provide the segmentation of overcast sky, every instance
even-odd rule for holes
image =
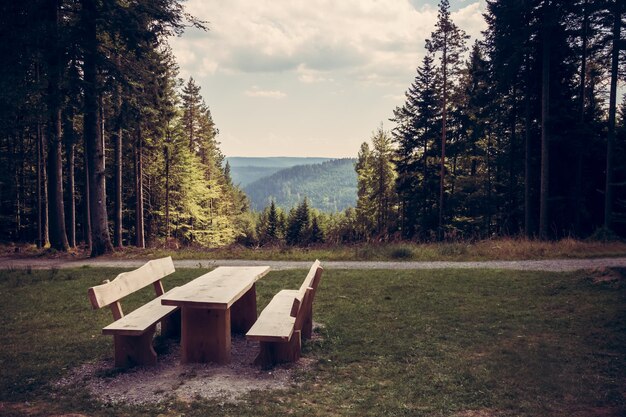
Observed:
[[[221,150],[228,156],[300,156],[355,157],[360,146],[383,121],[385,129],[391,128],[392,109],[404,102],[404,93],[414,78],[416,69],[424,54],[424,41],[433,30],[437,14],[437,0],[188,0],[185,4],[187,12],[209,22],[210,32],[188,29],[182,37],[170,39],[183,78],[194,77],[220,131]],[[468,47],[486,26],[482,14],[485,10],[485,0],[450,0],[453,20],[472,37]]]

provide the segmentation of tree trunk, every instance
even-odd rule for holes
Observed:
[[[525,110],[524,131],[525,136],[524,177],[524,233],[527,238],[531,238],[533,235],[532,212],[532,197],[531,193],[532,171],[531,157],[532,153],[531,140],[531,112],[530,89],[531,76],[530,65],[530,61],[527,54],[525,57],[526,69],[525,67],[526,77]]]
[[[89,200],[90,202],[90,196],[89,177],[90,179],[87,154],[85,149],[83,153],[84,161],[83,160],[84,174],[84,185],[83,208],[84,221],[83,230],[83,237],[86,248],[91,253],[92,244],[91,233],[91,218]],[[86,143],[85,148],[86,150]]]
[[[115,91],[115,102],[117,110],[116,126],[114,130],[114,142],[115,162],[114,167],[115,175],[115,195],[114,218],[114,243],[115,247],[120,248],[123,246],[122,225],[122,143],[122,108],[121,87],[117,84]],[[119,66],[119,55],[117,59]]]
[[[586,73],[588,34],[588,1],[585,0],[583,4],[582,53],[579,92],[580,103],[579,104],[579,129],[576,144],[576,160],[575,173],[574,196],[574,232],[576,236],[581,236],[581,217],[583,197],[582,183],[583,161],[583,155],[584,135],[586,134],[585,125],[585,95]]]
[[[135,243],[137,247],[145,248],[144,225],[143,193],[143,178],[142,155],[142,137],[141,128],[138,126],[137,131],[136,145],[135,152],[135,195],[136,199],[135,204],[135,213],[136,239]]]
[[[42,246],[45,247],[49,244],[50,240],[49,235],[49,210],[48,185],[47,162],[47,142],[45,133],[46,129],[42,124],[41,126],[42,136],[42,143],[41,141],[42,149],[42,163],[41,167],[43,191],[43,235]]]
[[[622,1],[616,0],[614,4],[613,42],[612,47],[611,74],[610,90],[609,111],[607,143],[605,192],[604,215],[604,225],[605,229],[611,229],[612,225],[612,212],[613,190],[612,184],[614,143],[615,139],[616,109],[616,98],[617,88],[620,41],[622,5]]]
[[[166,244],[170,237],[170,200],[169,196],[170,190],[170,168],[169,147],[166,145],[164,148],[165,170],[165,211],[166,233]]]
[[[15,231],[14,239],[17,241],[21,241],[22,206],[23,204],[22,199],[24,164],[24,140],[21,133],[19,135],[15,135],[16,142],[14,146],[15,150],[16,161],[20,161],[15,164],[14,175],[15,188],[16,192]],[[17,149],[19,145],[19,152]]]
[[[517,88],[514,84],[512,92],[512,109],[510,130],[511,128],[510,145],[509,169],[508,178],[508,210],[507,221],[505,225],[507,234],[515,233],[519,230],[517,199],[516,164],[517,160]]]
[[[89,172],[90,210],[92,246],[91,255],[93,257],[114,251],[113,250],[109,234],[107,214],[105,186],[104,153],[99,121],[97,66],[98,42],[96,34],[96,5],[94,0],[82,0],[82,17],[85,30],[84,41],[85,50],[84,63],[84,132]]]
[[[528,92],[527,94],[525,106],[526,108],[524,126],[525,134],[524,165],[524,234],[527,238],[531,238],[534,234],[532,220],[532,189],[531,185],[532,179],[531,175],[532,169],[531,157],[532,153],[531,140],[531,134],[530,130],[531,126],[530,117],[530,98]]]
[[[43,137],[41,124],[38,120],[36,133],[37,135],[37,240],[36,242],[37,248],[42,248],[44,244],[43,233],[43,214],[42,210],[43,206],[42,195],[42,181],[43,177],[42,172],[42,154],[43,150],[42,147]]]
[[[441,153],[440,180],[439,206],[438,223],[438,239],[442,240],[444,236],[443,230],[444,200],[444,193],[445,169],[446,147],[447,100],[447,49],[444,45],[442,61],[443,79],[443,92],[442,115]]]
[[[60,87],[61,75],[60,50],[58,35],[58,11],[59,5],[57,1],[51,1],[47,3],[48,8],[47,13],[49,27],[47,52],[48,76],[47,102],[48,110],[48,138],[49,142],[48,169],[48,177],[50,182],[49,197],[50,242],[52,247],[61,251],[67,251],[69,248],[65,226],[65,214],[63,196],[63,183],[62,178],[61,107]]]
[[[549,123],[549,89],[550,77],[551,21],[551,6],[549,1],[546,1],[544,8],[542,42],[542,83],[541,106],[541,174],[540,197],[540,219],[539,234],[541,239],[545,239],[548,237],[549,207],[549,144],[550,140]]]
[[[492,133],[490,128],[488,128],[487,135],[487,150],[486,154],[487,176],[487,217],[486,215],[487,223],[487,238],[491,237],[492,211],[492,175],[491,152],[492,145],[491,141],[491,137]]]
[[[68,233],[69,246],[73,248],[76,247],[76,221],[75,198],[75,144],[73,120],[73,113],[69,113],[66,118],[66,125],[64,131],[66,150],[67,177],[68,207],[68,214],[67,218],[69,222]]]

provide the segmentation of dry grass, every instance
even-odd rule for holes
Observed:
[[[502,238],[475,242],[415,243],[410,242],[390,243],[367,243],[334,246],[326,245],[305,248],[289,247],[273,247],[249,248],[236,245],[220,248],[192,248],[170,249],[155,247],[144,249],[128,247],[109,256],[114,259],[141,259],[161,257],[170,255],[175,259],[231,259],[308,261],[316,258],[331,261],[353,260],[374,261],[475,261],[498,260],[529,260],[575,258],[593,258],[626,256],[626,242],[615,242],[585,241],[568,238],[557,241],[544,241],[521,238]],[[15,252],[16,245],[5,245],[0,247],[0,255],[18,257],[81,258],[90,255],[80,250],[65,254],[50,250],[38,250],[32,245],[19,245],[19,253]]]

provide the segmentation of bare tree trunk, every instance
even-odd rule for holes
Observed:
[[[486,154],[487,176],[487,234],[489,238],[492,232],[491,228],[492,222],[492,175],[491,152],[492,145],[491,140],[492,135],[490,127],[488,128],[487,135],[487,150]]]
[[[14,136],[15,143],[14,146],[14,154],[16,157],[16,161],[20,161],[15,164],[14,175],[14,179],[16,195],[15,218],[15,225],[14,238],[17,242],[21,240],[21,231],[22,203],[22,183],[24,159],[24,141],[20,134]],[[17,149],[19,145],[19,152]]]
[[[508,212],[506,226],[507,229],[506,234],[517,233],[519,229],[519,225],[517,213],[517,184],[516,177],[517,145],[517,88],[514,84],[512,94],[512,99],[513,103],[512,107],[511,122],[510,151],[508,181]]]
[[[541,174],[540,197],[540,219],[539,234],[541,239],[545,239],[548,237],[549,209],[549,148],[550,143],[549,120],[549,94],[550,72],[551,26],[552,22],[550,1],[548,0],[544,7],[542,42],[542,86],[541,119]]]
[[[166,244],[170,237],[170,200],[169,196],[170,190],[170,167],[169,148],[167,144],[164,148],[165,170],[165,211],[166,233]]]
[[[63,198],[62,165],[62,156],[61,154],[62,146],[60,138],[61,130],[60,110],[57,110],[50,121],[51,125],[49,132],[48,177],[51,188],[49,191],[50,202],[48,207],[49,211],[50,229],[50,242],[52,247],[58,250],[67,251],[69,247],[65,226],[65,214]]]
[[[531,140],[531,113],[530,92],[526,92],[525,97],[525,117],[524,126],[525,134],[524,179],[525,183],[524,188],[524,233],[527,238],[531,238],[533,235],[532,212],[532,197],[531,193],[532,171],[531,157],[532,153]],[[526,59],[526,88],[530,90],[530,63],[527,56]]]
[[[64,133],[66,149],[66,162],[67,180],[68,208],[67,218],[69,222],[68,229],[69,233],[68,234],[69,246],[73,248],[76,247],[76,231],[75,186],[75,143],[73,119],[74,113],[68,109],[69,113],[65,119],[66,124],[65,125]]]
[[[446,139],[447,108],[447,87],[448,89],[447,80],[447,50],[444,45],[442,61],[443,79],[443,92],[442,115],[441,153],[440,180],[439,206],[438,225],[438,239],[442,240],[444,236],[443,229],[444,202],[445,178]]]
[[[57,1],[52,1],[47,4],[48,8],[47,13],[49,29],[48,55],[47,59],[48,67],[48,87],[47,91],[48,107],[48,138],[49,142],[48,169],[48,176],[51,187],[49,191],[50,205],[49,204],[50,235],[51,247],[66,252],[69,248],[65,226],[65,214],[63,196],[63,184],[62,177],[61,108],[60,85],[61,75],[60,50],[58,36],[58,15],[59,5]]]
[[[38,249],[43,247],[43,227],[42,223],[43,219],[42,206],[42,154],[42,143],[43,139],[41,123],[38,120],[36,133],[37,135],[37,224],[37,239],[36,243]]]
[[[585,0],[583,4],[582,45],[582,56],[579,91],[580,100],[579,117],[579,130],[576,145],[576,159],[575,174],[574,197],[574,209],[575,213],[574,222],[574,232],[576,236],[580,236],[581,232],[581,217],[583,197],[582,182],[583,160],[583,134],[586,134],[585,129],[585,102],[586,67],[587,61],[588,29],[588,1]]]
[[[76,146],[73,142],[69,147],[67,157],[67,179],[68,177],[67,186],[70,199],[69,216],[70,224],[69,243],[72,248],[76,248],[76,196],[75,192],[76,188],[75,173],[74,169],[76,152]]]
[[[87,251],[91,252],[92,245],[91,218],[89,200],[90,202],[89,171],[89,167],[86,150],[83,152],[84,160],[84,185],[83,208],[84,219],[83,236]]]
[[[115,89],[115,103],[117,110],[116,126],[114,132],[114,143],[115,161],[114,165],[115,177],[115,195],[114,218],[114,246],[120,248],[123,246],[122,226],[122,142],[122,108],[121,88],[118,84]],[[119,66],[119,55],[117,59]]]
[[[622,6],[622,1],[616,0],[614,4],[613,42],[612,47],[611,74],[610,90],[609,111],[607,143],[605,192],[604,217],[604,225],[605,229],[611,229],[612,223],[613,183],[612,185],[613,167],[613,159],[615,136],[616,112],[616,100],[620,43]]]
[[[104,151],[100,129],[99,119],[97,67],[98,41],[96,34],[96,5],[94,0],[82,0],[82,15],[85,31],[84,84],[84,106],[85,110],[84,123],[84,132],[89,172],[90,209],[92,245],[91,256],[93,257],[113,251],[109,234],[107,214],[105,186]]]
[[[136,227],[136,247],[145,248],[144,225],[143,193],[143,178],[142,155],[142,139],[141,128],[137,127],[137,133],[135,155],[135,189],[136,203],[135,207],[136,211],[135,213]]]
[[[42,149],[42,160],[41,171],[42,175],[43,195],[43,235],[42,246],[45,247],[50,243],[49,234],[49,210],[48,185],[47,162],[47,142],[45,134],[45,129],[43,125],[41,125],[42,137],[42,143],[41,141]]]

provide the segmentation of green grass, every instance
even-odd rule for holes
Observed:
[[[305,356],[315,359],[313,367],[298,372],[299,387],[285,391],[252,393],[239,405],[222,405],[214,401],[199,401],[191,404],[171,403],[156,407],[112,407],[96,403],[80,386],[59,393],[48,385],[76,365],[112,356],[111,338],[100,335],[100,329],[111,321],[109,310],[91,311],[85,289],[120,272],[114,269],[86,268],[60,271],[0,271],[0,312],[2,316],[2,348],[0,352],[0,416],[5,409],[1,402],[30,404],[22,410],[33,415],[76,413],[99,416],[141,415],[188,416],[228,415],[233,416],[317,415],[436,416],[474,416],[491,415],[514,416],[626,416],[626,297],[624,282],[595,284],[583,273],[550,273],[472,270],[402,271],[326,271],[315,304],[315,320],[324,324],[321,340],[304,345]],[[306,271],[275,271],[257,284],[260,309],[281,288],[297,288]],[[200,275],[201,270],[181,270],[165,281],[167,289]],[[150,297],[150,287],[123,305],[129,311]]]

